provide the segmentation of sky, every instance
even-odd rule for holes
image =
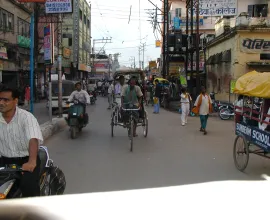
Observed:
[[[146,20],[151,20],[145,9],[156,9],[148,0],[91,0],[92,10],[92,39],[112,38],[112,43],[107,43],[104,47],[104,44],[95,44],[95,48],[102,48],[103,46],[107,54],[112,54],[119,53],[121,54],[119,58],[120,65],[131,66],[133,57],[135,57],[136,67],[139,67],[139,49],[140,43],[146,45],[145,50],[144,67],[148,66],[148,61],[155,60],[160,57],[161,49],[155,47],[155,40],[160,39],[160,35],[158,31],[156,31],[156,37],[153,31],[152,23]],[[153,3],[158,5],[160,9],[162,5],[161,0],[152,0]],[[141,33],[140,30],[139,11],[141,15]],[[130,21],[128,24],[130,11],[131,6],[131,12]],[[143,60],[141,52],[141,61]],[[140,4],[140,10],[138,9]]]

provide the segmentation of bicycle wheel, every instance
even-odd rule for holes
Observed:
[[[130,150],[132,153],[133,149],[133,145],[134,131],[134,124],[133,117],[130,122],[129,136],[130,138]]]
[[[143,126],[143,133],[144,137],[147,137],[148,133],[148,117],[146,111],[144,114],[144,120],[142,128]]]
[[[111,117],[111,137],[114,137],[114,112]]]
[[[243,136],[238,135],[235,140],[234,145],[233,153],[233,157],[235,165],[238,170],[243,172],[246,168],[248,164],[249,160],[249,146],[247,142],[245,137]]]

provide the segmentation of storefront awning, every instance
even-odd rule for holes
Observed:
[[[222,52],[222,55],[221,62],[231,62],[231,49],[229,50],[225,50],[227,51]]]
[[[270,66],[270,62],[265,63],[267,62],[247,62],[246,64],[249,66],[262,66],[269,67]]]

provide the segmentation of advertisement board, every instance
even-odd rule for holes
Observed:
[[[72,13],[72,0],[47,0],[45,4],[47,14],[52,13]]]
[[[47,24],[49,25],[44,26],[44,60],[46,64],[52,64],[54,60],[54,54],[53,50],[54,46],[53,37],[52,24]]]
[[[7,51],[6,47],[0,46],[0,58],[4,59],[8,59],[7,52]]]
[[[237,0],[200,0],[200,16],[233,16],[237,15]]]
[[[270,39],[262,39],[254,37],[252,38],[241,38],[240,41],[240,48],[241,52],[247,53],[251,53],[258,54],[266,52],[269,53],[270,51]]]

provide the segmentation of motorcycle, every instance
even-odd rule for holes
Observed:
[[[70,128],[70,135],[72,139],[75,139],[77,137],[77,133],[81,131],[83,127],[85,127],[88,123],[88,115],[85,111],[85,104],[80,102],[80,101],[76,99],[72,102],[75,103],[69,108],[68,115],[66,119],[67,122]],[[71,103],[69,102],[68,102],[66,103]]]
[[[222,120],[228,120],[233,116],[235,115],[234,110],[234,105],[232,104],[220,104],[219,109],[219,116],[221,119]]]
[[[66,182],[64,173],[58,167],[54,166],[53,160],[50,159],[47,147],[40,145],[38,153],[41,161],[40,168],[40,195],[42,196],[59,195],[63,194],[66,186]],[[7,199],[17,198],[21,198],[22,194],[19,188],[19,182],[22,176],[22,172],[27,172],[23,171],[21,167],[15,164],[11,164],[4,167],[0,167],[0,200]]]
[[[90,97],[90,101],[91,105],[95,104],[96,98],[93,91],[89,91],[88,93]]]

